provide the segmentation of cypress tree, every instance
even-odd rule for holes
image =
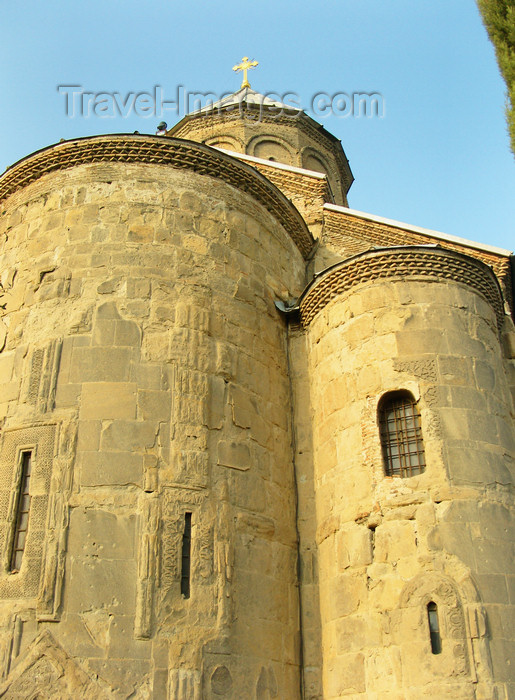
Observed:
[[[482,14],[484,23],[490,38],[495,48],[499,68],[507,86],[507,99],[506,112],[512,152],[515,156],[515,0],[477,0],[479,8]]]

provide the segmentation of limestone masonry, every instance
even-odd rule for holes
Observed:
[[[114,134],[62,142],[26,157],[0,176],[0,697],[21,699],[296,700],[506,700],[515,698],[515,581],[513,512],[515,359],[513,259],[509,252],[352,211],[346,201],[353,177],[340,142],[305,114],[259,104],[260,96],[246,86],[217,109],[190,114],[162,136]]]

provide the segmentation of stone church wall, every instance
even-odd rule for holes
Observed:
[[[510,661],[513,657],[513,599],[509,592],[513,579],[513,473],[515,450],[512,406],[499,341],[499,319],[490,303],[471,286],[455,281],[406,275],[398,253],[392,253],[398,260],[384,280],[372,271],[353,286],[353,262],[342,276],[350,286],[315,313],[308,327],[309,368],[316,513],[323,666],[323,692],[311,697],[395,700],[499,698],[511,697]],[[385,476],[377,416],[379,400],[389,391],[409,390],[419,404],[427,465],[424,472],[407,478]],[[432,654],[426,608],[431,601],[438,605],[443,652]],[[306,526],[304,550],[315,548],[309,537],[313,529]],[[329,300],[331,284],[318,282]],[[300,307],[309,307],[309,291]]]
[[[53,696],[76,698],[90,683],[96,688],[89,697],[167,697],[183,700],[204,697],[298,697],[299,681],[297,555],[285,331],[285,323],[274,307],[274,299],[298,296],[304,283],[303,256],[275,218],[251,196],[214,178],[161,165],[102,163],[84,165],[46,175],[9,197],[2,222],[3,346],[0,356],[2,434],[0,448],[0,531],[4,564],[0,577],[1,674],[6,697],[26,697],[44,682]],[[26,549],[20,572],[9,572],[10,495],[16,480],[17,461],[22,450],[32,450],[34,487]],[[189,598],[181,593],[181,553],[186,514],[191,513],[191,588]]]

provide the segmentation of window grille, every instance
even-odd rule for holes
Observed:
[[[28,527],[31,496],[29,490],[31,472],[32,452],[23,452],[21,456],[21,472],[18,487],[17,501],[15,515],[15,522],[9,568],[12,573],[20,570],[23,556],[25,550]]]
[[[388,394],[381,400],[379,407],[379,422],[385,469],[386,476],[396,476],[407,477],[424,472],[425,466],[425,459],[420,416],[415,399],[409,392],[402,391]]]

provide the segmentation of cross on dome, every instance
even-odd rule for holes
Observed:
[[[238,72],[243,71],[243,80],[240,89],[246,88],[250,88],[250,84],[247,78],[247,70],[255,68],[258,64],[258,62],[254,60],[251,60],[247,57],[243,57],[241,63],[234,66],[232,70]]]

